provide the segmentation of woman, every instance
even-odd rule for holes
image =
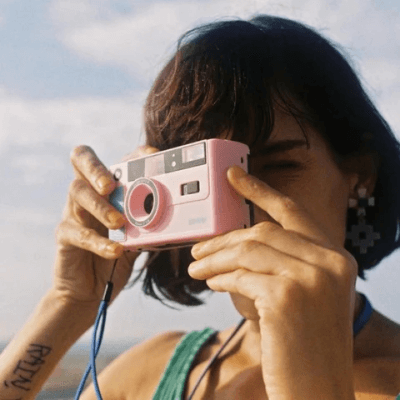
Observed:
[[[182,332],[163,333],[135,347],[115,360],[99,377],[100,388],[104,399],[163,399],[188,398],[205,368],[232,333],[237,332],[205,374],[192,399],[392,399],[399,393],[399,326],[378,312],[370,312],[368,299],[355,291],[355,280],[399,247],[399,143],[361,87],[357,77],[338,50],[313,30],[296,22],[276,17],[260,16],[248,21],[229,21],[208,25],[189,32],[181,38],[177,52],[156,79],[145,104],[145,125],[147,146],[137,149],[128,159],[204,139],[217,138],[240,141],[249,145],[251,152],[249,176],[239,168],[228,169],[227,178],[234,189],[255,205],[255,224],[252,228],[233,231],[199,243],[191,248],[152,253],[143,269],[145,293],[158,298],[157,289],[165,299],[188,305],[201,304],[195,295],[207,289],[229,292],[236,308],[246,321],[236,330],[232,328],[215,333],[208,329],[186,335]],[[58,247],[53,287],[40,303],[31,319],[0,357],[0,376],[3,382],[0,399],[33,398],[65,352],[92,325],[115,259],[119,261],[113,276],[114,298],[126,284],[138,253],[126,253],[121,245],[106,239],[107,230],[122,227],[125,218],[108,203],[108,196],[116,186],[112,176],[90,148],[81,146],[73,150],[71,158],[76,177],[71,185],[63,219],[57,230]],[[81,398],[96,399],[94,389],[90,387]],[[359,228],[366,237],[358,236]]]

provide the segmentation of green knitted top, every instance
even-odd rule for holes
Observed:
[[[176,348],[173,355],[168,364],[164,372],[161,380],[153,396],[153,400],[184,400],[184,392],[189,372],[197,355],[205,344],[218,332],[210,328],[206,328],[200,331],[193,331],[183,336]],[[400,400],[400,395],[398,395],[395,400]]]
[[[172,357],[169,362],[164,372],[161,380],[153,396],[153,400],[184,400],[184,392],[189,372],[197,355],[202,348],[216,333],[218,332],[210,328],[206,328],[200,331],[193,331],[183,336],[177,346]]]

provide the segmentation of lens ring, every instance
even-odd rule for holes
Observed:
[[[125,207],[128,220],[135,226],[139,228],[146,228],[151,226],[155,222],[157,215],[160,215],[159,205],[160,207],[160,193],[156,185],[152,180],[145,178],[138,178],[132,185],[128,191],[126,198],[126,202]],[[149,214],[145,208],[145,200],[149,195],[153,195],[153,206]],[[138,207],[133,214],[131,204],[134,203]]]

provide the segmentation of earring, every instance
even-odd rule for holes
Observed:
[[[380,239],[380,233],[373,232],[373,226],[366,224],[365,215],[366,217],[366,207],[375,205],[374,196],[367,198],[366,195],[367,191],[366,188],[359,188],[358,191],[358,200],[353,199],[349,199],[349,208],[357,208],[358,225],[351,225],[351,231],[346,233],[346,238],[352,240],[353,247],[359,246],[359,250],[361,254],[367,254],[367,247],[374,247],[374,240]]]

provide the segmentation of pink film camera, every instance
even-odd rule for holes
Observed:
[[[236,193],[229,183],[226,174],[230,166],[237,165],[248,172],[249,147],[242,143],[219,139],[209,139],[163,151],[111,166],[110,170],[118,182],[118,186],[111,194],[109,199],[112,205],[127,217],[128,223],[119,230],[109,230],[109,239],[122,243],[128,250],[160,250],[190,246],[202,240],[237,229],[253,226],[253,204]]]

